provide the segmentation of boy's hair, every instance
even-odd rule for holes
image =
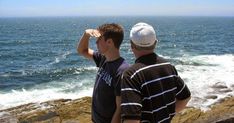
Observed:
[[[119,49],[124,37],[124,34],[123,27],[117,24],[114,23],[110,24],[104,24],[98,27],[97,30],[99,30],[102,34],[103,38],[104,36],[105,42],[106,40],[111,38],[113,40],[114,44],[114,46],[118,49]]]

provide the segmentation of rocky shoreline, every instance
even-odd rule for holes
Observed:
[[[3,110],[0,110],[0,123],[91,123],[91,97],[84,97],[78,99],[72,100],[68,99],[64,99],[49,101],[41,103],[32,103],[11,108]],[[234,97],[230,97],[225,99],[224,101],[211,107],[211,109],[205,112],[201,111],[200,109],[192,108],[187,108],[180,113],[176,115],[173,119],[172,123],[234,123]]]

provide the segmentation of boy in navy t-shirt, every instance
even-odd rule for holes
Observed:
[[[123,40],[124,34],[123,29],[120,25],[116,24],[105,24],[95,29],[87,29],[84,33],[79,42],[77,49],[78,53],[89,59],[93,60],[96,64],[97,67],[99,67],[95,82],[92,99],[92,121],[95,123],[112,123],[110,122],[120,123],[120,105],[121,101],[120,96],[120,86],[121,88],[120,82],[123,71],[129,66],[125,61],[120,55],[119,49],[121,44]],[[90,37],[97,37],[96,45],[97,43],[98,52],[94,52],[93,50],[89,48],[89,41]]]

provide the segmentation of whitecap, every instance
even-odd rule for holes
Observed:
[[[69,55],[73,52],[69,51],[68,51],[64,52],[65,53],[58,55],[60,56],[55,57],[55,60],[52,62],[48,64],[50,65],[58,63],[62,60],[66,59],[68,55]]]
[[[5,109],[12,107],[18,106],[23,104],[34,103],[39,103],[51,100],[59,99],[63,98],[64,99],[75,99],[86,96],[92,96],[92,89],[93,85],[87,86],[85,88],[84,83],[90,83],[91,80],[87,81],[86,80],[79,82],[77,82],[77,80],[67,80],[68,81],[60,82],[56,81],[48,83],[40,84],[42,85],[37,85],[33,88],[31,89],[27,89],[23,88],[20,90],[12,90],[11,92],[5,93],[0,93],[0,100],[4,100],[5,101],[0,101],[0,106],[1,104],[0,110]],[[44,106],[40,106],[40,108],[47,108]],[[65,90],[70,90],[68,91]]]
[[[217,102],[221,99],[226,97],[229,95],[234,95],[234,91],[232,87],[232,83],[234,83],[233,77],[234,73],[234,57],[231,53],[226,55],[206,55],[192,56],[188,56],[179,58],[175,58],[178,59],[182,60],[185,62],[195,62],[200,63],[199,66],[192,64],[177,64],[176,67],[178,71],[180,76],[184,79],[191,91],[192,95],[192,100],[189,104],[196,107],[206,109],[208,106]],[[208,96],[212,94],[216,94],[217,98],[205,98]],[[198,100],[196,99],[200,99],[200,101]]]

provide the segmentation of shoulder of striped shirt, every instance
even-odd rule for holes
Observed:
[[[141,68],[136,71],[131,75],[131,79],[139,72],[143,70],[145,70],[149,68],[161,66],[166,65],[171,65],[170,62],[164,62],[166,63],[155,64],[151,65]]]

